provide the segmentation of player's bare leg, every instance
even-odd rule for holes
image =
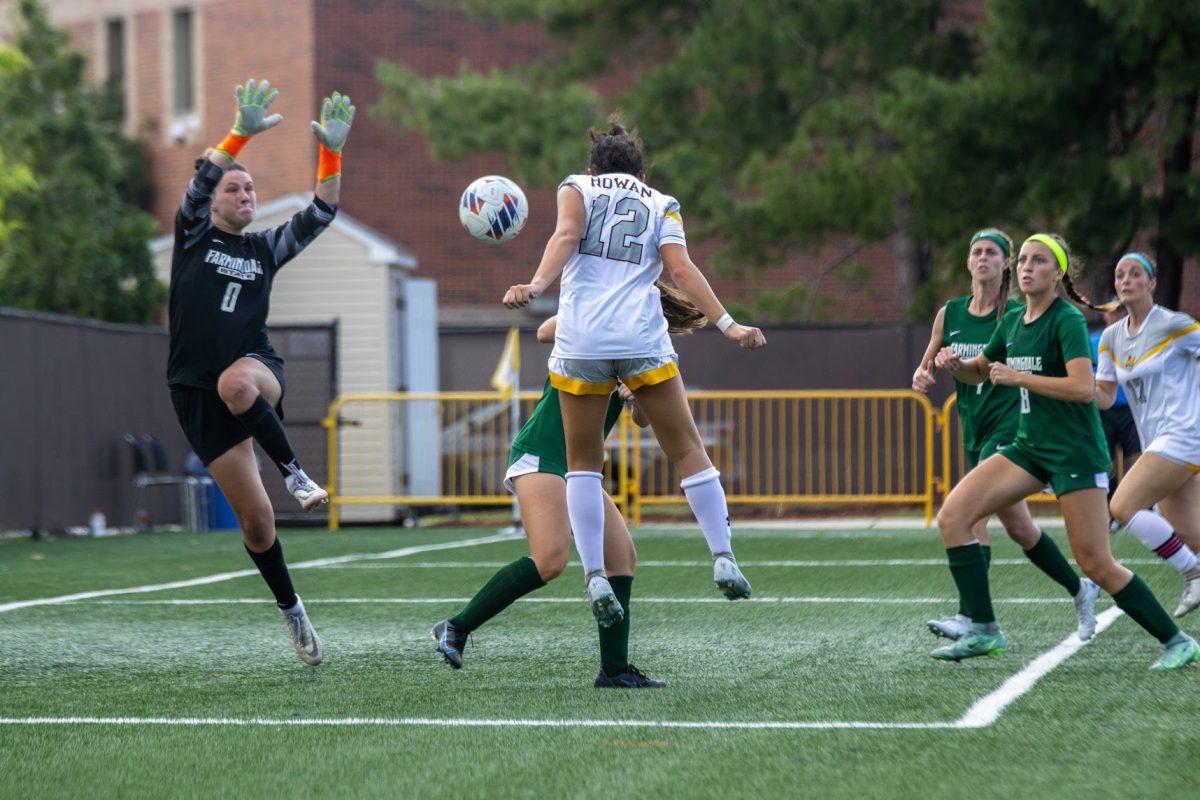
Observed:
[[[584,569],[585,589],[593,614],[600,625],[606,627],[616,624],[622,619],[624,613],[605,571],[604,554],[603,425],[609,401],[608,393],[576,395],[560,390],[559,398],[563,421],[568,464],[566,496],[571,528]]]
[[[1191,502],[1200,500],[1200,490],[1193,488],[1195,473],[1184,466],[1150,451],[1142,455],[1132,469],[1127,472],[1112,498],[1110,508],[1113,518],[1149,549],[1180,572],[1185,580],[1180,603],[1174,615],[1180,618],[1200,604],[1200,562],[1191,544],[1197,540],[1200,527],[1192,518],[1200,511]],[[1153,510],[1156,503],[1181,522],[1182,534],[1169,517]]]
[[[1194,476],[1173,493],[1159,501],[1159,511],[1172,526],[1179,538],[1195,552],[1200,551],[1200,481]],[[1173,615],[1179,618],[1200,606],[1200,564],[1184,575],[1185,581],[1180,602]]]
[[[741,571],[732,552],[731,535],[726,497],[720,482],[720,474],[714,467],[706,452],[688,405],[682,380],[676,376],[657,384],[640,386],[634,393],[666,456],[682,476],[681,487],[706,539],[713,561],[714,583],[729,600],[749,598],[752,587]]]

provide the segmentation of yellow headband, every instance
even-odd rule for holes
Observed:
[[[1035,242],[1042,244],[1051,250],[1063,274],[1066,274],[1068,270],[1069,259],[1063,247],[1053,238],[1046,234],[1038,233],[1030,236],[1024,243]]]

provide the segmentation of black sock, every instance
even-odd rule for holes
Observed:
[[[235,416],[276,465],[284,477],[301,468],[280,420],[275,411],[260,393],[248,410]]]
[[[277,603],[281,609],[291,608],[296,604],[297,599],[283,555],[280,542],[277,537],[271,547],[262,553],[257,553],[246,547],[247,552],[259,570],[270,589],[274,595]]]

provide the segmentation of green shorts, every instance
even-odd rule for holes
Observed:
[[[509,464],[503,483],[506,490],[511,494],[515,494],[514,478],[531,473],[541,473],[557,475],[565,480],[567,470],[565,464],[561,464],[552,459],[522,451],[510,450]]]
[[[991,436],[984,440],[979,449],[973,450],[963,449],[968,469],[973,469],[982,461],[999,452],[1013,440],[1015,434],[1011,432],[1003,432]]]
[[[1108,472],[1055,473],[1041,466],[1037,456],[1019,442],[1013,442],[1000,451],[1001,455],[1042,483],[1047,484],[1057,498],[1072,492],[1086,489],[1099,488],[1108,490]]]

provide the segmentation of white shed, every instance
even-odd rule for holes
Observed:
[[[339,394],[438,390],[436,281],[411,277],[417,263],[412,254],[340,211],[331,226],[311,243],[298,258],[278,273],[272,292],[269,325],[337,324],[337,390]],[[361,407],[353,409],[354,424],[342,429],[341,487],[357,495],[392,495],[405,490],[400,484],[405,475],[436,474],[436,466],[420,464],[433,454],[402,453],[400,442],[410,442],[410,437],[400,437],[399,414],[395,408],[379,406],[373,412]],[[312,195],[290,194],[260,206],[252,231],[278,226],[309,204]],[[151,245],[157,275],[165,282],[169,281],[173,236],[155,238]],[[392,507],[350,507],[341,512],[344,520],[385,521],[392,519]]]

